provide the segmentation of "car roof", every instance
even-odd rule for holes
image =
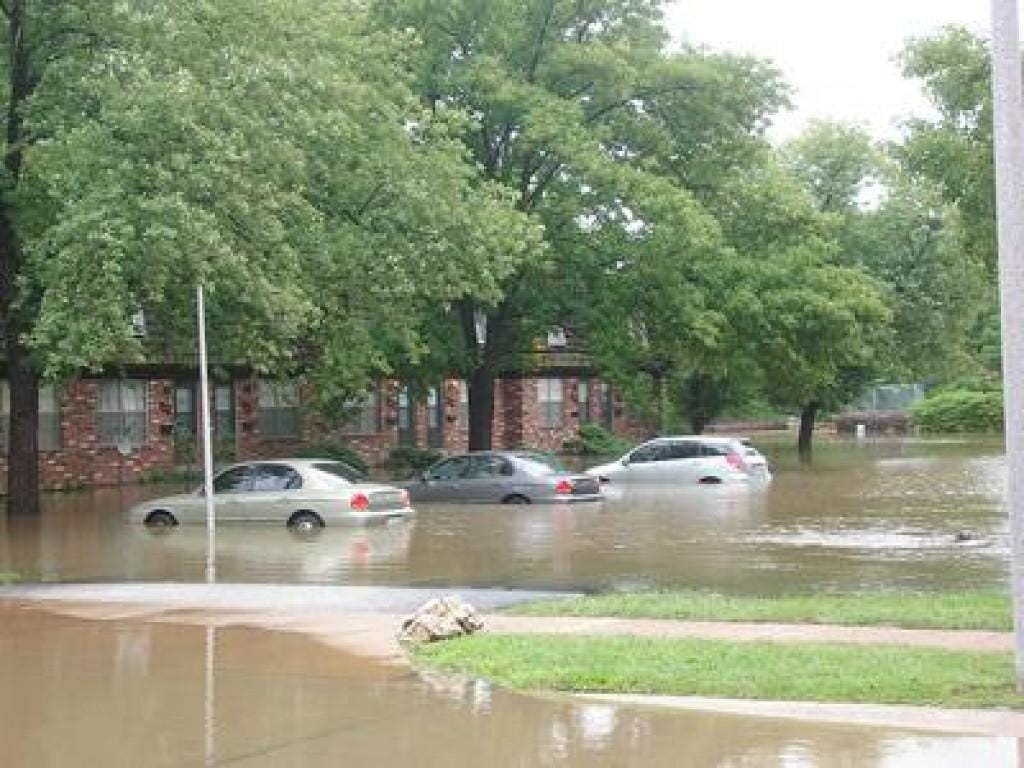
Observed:
[[[678,436],[667,436],[654,438],[648,441],[649,443],[666,442],[706,442],[711,443],[748,442],[743,438],[732,436],[725,436],[717,435],[713,436],[695,435],[680,435]]]

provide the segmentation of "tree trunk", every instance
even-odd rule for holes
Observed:
[[[798,452],[801,464],[810,464],[812,456],[812,440],[816,416],[819,408],[819,403],[813,401],[806,405],[801,409],[798,442]]]
[[[30,327],[25,317],[27,301],[18,307],[17,277],[22,264],[21,246],[14,225],[11,206],[5,197],[0,197],[0,321],[7,365],[10,394],[10,421],[8,454],[7,509],[9,514],[39,515],[38,432],[38,377],[27,349],[23,346],[22,335]],[[25,40],[25,0],[9,0],[6,6],[9,65],[9,93],[4,164],[10,177],[16,185],[19,178],[23,155],[23,121],[21,111],[33,88],[29,64],[29,49]]]
[[[695,413],[690,415],[690,426],[693,435],[701,435],[703,432],[707,424],[707,420],[703,413]]]
[[[481,366],[472,372],[468,381],[470,427],[469,428],[469,450],[490,450],[492,446],[492,429],[494,410],[494,377],[486,367]]]

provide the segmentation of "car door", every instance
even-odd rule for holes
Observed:
[[[215,514],[218,520],[238,520],[245,519],[245,499],[248,488],[248,476],[250,467],[246,465],[240,465],[228,469],[220,473],[213,481]]]
[[[502,491],[502,479],[508,476],[506,468],[510,463],[503,457],[491,454],[483,454],[471,456],[468,470],[462,483],[464,499],[468,501],[497,503],[501,501],[504,495]]]
[[[660,442],[641,445],[629,455],[624,467],[623,479],[632,482],[657,482],[660,478],[660,473],[658,465],[667,454],[667,444]]]
[[[676,440],[666,444],[663,457],[656,463],[660,481],[686,484],[698,481],[702,473],[701,446],[699,442],[692,440]]]
[[[436,464],[425,472],[420,485],[415,492],[417,498],[426,501],[445,501],[462,500],[464,491],[462,486],[464,478],[469,469],[470,458],[465,456],[451,458]]]
[[[293,468],[284,464],[270,463],[261,463],[251,466],[248,477],[248,486],[244,502],[246,519],[265,521],[287,521],[293,512],[298,511],[295,507],[295,498],[302,486],[301,477]]]

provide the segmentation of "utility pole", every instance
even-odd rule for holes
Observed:
[[[992,0],[992,67],[994,118],[994,136],[1003,372],[1008,489],[1007,493],[1011,540],[1011,572],[1015,644],[1015,663],[1017,690],[1024,693],[1024,518],[1024,97],[1022,93],[1022,62],[1019,39],[1018,0]]]
[[[208,372],[205,323],[205,312],[203,288],[200,284],[197,288],[197,312],[199,353],[202,448],[204,463],[204,493],[207,523],[207,556],[206,579],[208,583],[214,583],[216,579],[216,527],[212,477],[213,467]]]

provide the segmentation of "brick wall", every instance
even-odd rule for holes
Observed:
[[[124,456],[114,446],[100,445],[97,414],[99,395],[99,379],[79,379],[69,383],[63,390],[60,406],[61,450],[41,452],[39,456],[40,479],[43,489],[53,490],[92,485],[112,485],[138,480],[141,475],[156,469],[166,470],[173,468],[173,443],[171,435],[173,426],[172,383],[168,380],[152,380],[147,383],[147,425],[143,446]],[[0,482],[5,491],[7,486],[7,456],[0,456]]]

